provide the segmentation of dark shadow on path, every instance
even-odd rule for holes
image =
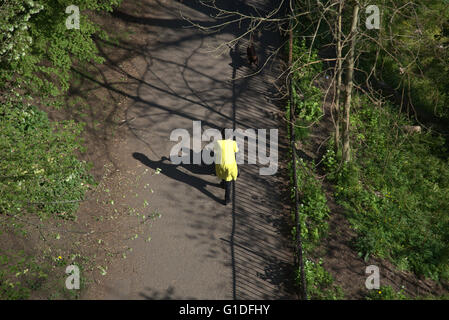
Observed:
[[[180,300],[184,299],[191,300],[195,300],[195,298],[193,297],[187,297],[185,298],[176,294],[176,289],[172,286],[171,285],[164,291],[158,291],[149,287],[146,287],[144,292],[139,293],[139,296],[147,300]]]
[[[170,163],[170,159],[164,156],[158,161],[153,161],[143,154],[142,153],[134,152],[132,156],[143,164],[154,170],[160,169],[161,174],[173,179],[189,185],[195,188],[214,200],[222,204],[223,200],[217,197],[205,188],[209,185],[217,187],[220,187],[220,185],[215,183],[211,183],[192,175],[187,174],[179,170],[178,167],[182,167],[187,166],[184,164],[180,164],[178,165]],[[191,168],[195,165],[187,165],[191,169],[188,171],[195,170]]]
[[[184,163],[178,164],[187,170],[194,174],[203,175],[214,175],[215,173],[215,168],[214,163],[210,164],[205,163],[203,159],[203,154],[205,153],[209,153],[210,151],[210,156],[213,157],[213,151],[204,150],[204,149],[200,152],[194,152],[191,148],[189,151],[189,163]],[[200,163],[197,164],[199,158],[200,162]],[[194,160],[197,159],[196,161]]]

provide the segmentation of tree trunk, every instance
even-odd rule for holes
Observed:
[[[334,118],[335,124],[335,138],[334,142],[335,152],[338,152],[340,145],[340,97],[341,93],[342,73],[342,9],[344,5],[344,1],[340,1],[339,6],[338,18],[337,25],[336,35],[337,39],[337,46],[336,59],[337,57],[336,69],[337,81],[335,87],[335,103],[334,110],[335,120]]]
[[[345,88],[346,96],[344,108],[343,148],[343,161],[347,162],[351,160],[350,149],[349,133],[350,129],[350,110],[352,94],[353,85],[353,81],[355,48],[357,32],[358,17],[360,6],[356,4],[353,11],[353,19],[352,23],[350,36],[351,38],[351,42],[348,60],[348,71],[346,84]]]

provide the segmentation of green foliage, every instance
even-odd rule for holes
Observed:
[[[449,20],[449,5],[440,0],[419,0],[411,4],[405,0],[383,0],[377,3],[380,8],[382,15],[380,30],[373,30],[367,33],[372,37],[376,37],[377,43],[370,38],[360,42],[361,46],[360,50],[366,52],[361,59],[361,67],[369,72],[375,62],[376,52],[379,51],[378,60],[376,64],[376,76],[385,81],[400,92],[404,89],[410,92],[414,105],[429,114],[433,113],[440,117],[449,118],[449,76]]]
[[[408,122],[397,111],[387,105],[381,108],[372,107],[367,100],[362,99],[359,109],[355,109],[352,120],[353,129],[352,136],[355,159],[340,170],[329,168],[337,184],[335,196],[348,211],[350,221],[359,235],[356,245],[360,255],[366,258],[372,255],[390,259],[401,269],[411,270],[436,280],[449,278],[449,250],[447,246],[449,238],[449,205],[446,198],[449,193],[449,162],[440,156],[444,153],[444,139],[431,133],[407,134],[401,127]]]
[[[89,20],[85,10],[100,10],[111,11],[113,7],[121,2],[121,0],[100,1],[96,0],[80,0],[76,1],[68,0],[56,1],[48,0],[30,1],[13,0],[0,3],[0,25],[4,31],[0,37],[0,48],[7,48],[0,56],[0,86],[15,86],[22,84],[22,89],[44,98],[57,98],[67,90],[70,77],[70,69],[74,62],[95,62],[99,63],[103,61],[98,55],[98,50],[92,38],[93,33],[103,38],[107,37],[100,27]],[[80,29],[67,29],[65,23],[68,16],[65,11],[69,5],[77,5],[80,9]],[[54,106],[61,105],[61,100],[52,101]]]
[[[304,258],[313,253],[312,250],[318,246],[320,242],[327,233],[328,225],[329,209],[327,205],[327,200],[320,183],[314,175],[314,166],[308,166],[301,158],[297,163],[297,179],[298,183],[297,187],[300,194],[300,202],[299,213],[301,228],[301,236]],[[332,276],[323,268],[321,260],[317,263],[305,258],[304,265],[306,278],[307,292],[309,299],[332,300],[343,299],[343,292],[339,286],[334,285]],[[296,271],[296,282],[299,286],[301,282],[299,267]],[[292,231],[294,238],[296,237],[296,226]],[[294,189],[292,189],[292,197],[294,200]],[[291,216],[294,217],[294,211]]]
[[[40,12],[43,8],[43,6],[31,0],[29,1],[7,1],[1,4],[0,9],[0,37],[1,48],[0,51],[0,64],[3,65],[17,61],[27,53],[32,43],[32,38],[29,31],[30,29],[30,18]]]
[[[90,20],[91,11],[112,11],[122,0],[25,0],[0,1],[0,213],[2,230],[14,231],[17,237],[27,234],[24,225],[31,226],[34,222],[52,218],[59,223],[62,219],[75,220],[78,206],[92,180],[88,173],[89,167],[84,161],[79,161],[76,156],[83,151],[80,138],[82,126],[71,121],[50,122],[46,114],[37,106],[63,106],[72,73],[72,65],[84,66],[88,63],[100,63],[104,60],[99,55],[93,37],[108,38],[101,28]],[[0,253],[0,299],[25,299],[38,287],[33,279],[42,271],[38,267],[62,268],[68,260],[48,257],[44,259],[40,252],[32,256],[18,257]],[[80,29],[66,29],[66,19],[70,16],[65,12],[68,5],[77,5],[80,10]]]
[[[341,287],[334,284],[334,280],[330,274],[323,268],[322,264],[324,263],[320,260],[316,263],[310,260],[305,260],[304,265],[305,275],[307,287],[307,294],[309,299],[314,300],[340,300],[344,298],[344,295],[342,291]],[[301,279],[300,274],[298,269],[296,275],[296,279],[297,283],[301,283]]]
[[[366,297],[367,300],[408,300],[411,298],[408,298],[405,294],[403,288],[399,291],[395,291],[391,286],[382,286],[377,290],[370,290],[367,296]]]
[[[318,119],[322,116],[321,104],[323,95],[321,90],[314,85],[314,79],[321,70],[321,64],[317,63],[310,64],[318,60],[316,51],[309,52],[305,40],[299,42],[298,38],[295,37],[293,45],[293,64],[292,89],[293,101],[295,105],[295,111],[298,119],[302,121],[302,124],[306,124],[314,121]]]
[[[4,253],[0,254],[0,300],[8,300],[25,299],[29,298],[31,291],[39,288],[44,280],[48,277],[48,273],[42,267],[35,259],[26,255],[22,252],[15,253]]]
[[[291,190],[292,204],[295,200],[295,187],[298,191],[300,200],[298,215],[300,226],[307,285],[308,296],[312,299],[341,299],[343,295],[340,288],[334,285],[332,277],[322,266],[322,261],[315,263],[306,258],[319,244],[323,237],[327,234],[328,226],[329,209],[327,205],[327,200],[320,183],[315,176],[315,167],[313,163],[307,164],[303,159],[299,159],[296,164],[297,180],[297,185],[294,187],[293,170],[291,163],[289,163],[289,169],[292,186]],[[322,67],[321,63],[317,63],[317,53],[313,50],[309,52],[305,40],[299,41],[297,36],[300,30],[296,30],[292,49],[293,53],[292,94],[294,106],[292,109],[289,101],[287,105],[286,116],[290,121],[290,112],[294,109],[296,121],[294,132],[295,140],[303,140],[307,137],[310,125],[322,116],[322,111],[321,107],[323,95],[321,90],[316,86],[315,79]],[[296,225],[292,230],[293,239],[296,239]],[[296,283],[300,283],[299,269],[297,270]],[[293,208],[291,217],[294,221],[295,213]],[[288,133],[291,136],[290,126],[287,127]]]
[[[377,107],[370,104],[368,100],[353,96],[355,114],[351,115],[351,136],[354,160],[342,166],[340,153],[335,153],[332,144],[321,162],[328,172],[327,178],[336,183],[336,196],[347,209],[350,221],[359,236],[356,243],[360,256],[368,258],[371,254],[390,259],[402,269],[406,269],[437,279],[449,279],[449,224],[447,196],[449,192],[449,171],[447,143],[443,137],[429,132],[421,134],[407,134],[401,127],[411,123],[389,106]],[[355,83],[364,88],[368,76],[384,81],[399,93],[404,92],[410,99],[421,120],[431,120],[438,124],[445,123],[434,118],[432,114],[445,120],[449,119],[449,49],[449,7],[447,1],[433,0],[420,0],[412,3],[404,0],[382,0],[374,3],[380,7],[381,17],[381,30],[366,30],[363,25],[365,14],[361,11],[360,29],[356,50],[356,64]],[[316,3],[300,0],[296,2],[300,12],[308,12],[297,21],[301,27],[300,36],[315,42],[319,46],[331,43],[334,32],[329,32],[336,20],[336,10],[327,8],[328,1]],[[347,2],[343,10],[343,34],[347,35],[351,24],[353,2]],[[300,105],[298,112],[304,111],[304,118],[317,116],[311,99],[306,106]],[[299,107],[303,92],[295,85],[296,102]],[[323,19],[332,22],[323,28]],[[348,47],[343,49],[343,56],[347,55]],[[373,4],[368,1],[362,1],[361,5]],[[299,52],[305,45],[297,45]]]
[[[299,213],[301,226],[301,236],[303,243],[303,249],[306,253],[310,251],[319,244],[320,240],[326,235],[328,229],[328,225],[327,221],[329,216],[329,209],[327,205],[327,200],[319,182],[314,175],[313,168],[308,167],[304,160],[300,159],[297,163],[297,186],[300,197]],[[292,199],[294,199],[294,191],[292,188]],[[295,227],[293,231],[295,235],[296,233]]]
[[[327,171],[327,179],[330,181],[334,180],[336,177],[335,173],[336,174],[339,170],[338,165],[340,163],[341,159],[341,150],[339,150],[338,154],[335,150],[334,143],[334,139],[330,139],[328,144],[328,148],[323,156],[322,160],[322,164],[323,168]]]
[[[309,165],[302,159],[297,161],[297,187],[300,197],[299,213],[301,232],[301,237],[304,257],[312,253],[312,250],[319,244],[323,237],[327,234],[328,226],[329,209],[327,205],[327,200],[320,183],[316,178],[314,174],[315,168],[313,164]],[[307,289],[310,299],[323,299],[330,300],[343,299],[343,293],[340,287],[333,284],[333,278],[322,266],[322,261],[315,263],[309,260],[305,259],[305,268]],[[291,163],[288,164],[291,183],[293,186],[293,172]],[[297,269],[295,282],[299,285],[301,282],[299,269]],[[294,203],[295,189],[291,188],[292,203]],[[296,225],[292,230],[293,239],[296,239]],[[292,219],[294,222],[295,213],[294,208],[292,211]]]
[[[366,297],[367,300],[449,300],[449,295],[447,294],[440,296],[429,295],[412,297],[407,295],[403,287],[398,291],[394,290],[391,286],[382,286],[377,290],[370,290]]]
[[[31,299],[47,297],[73,299],[78,299],[81,291],[88,282],[83,274],[86,272],[89,265],[89,259],[77,253],[66,256],[59,255],[53,250],[49,249],[38,256],[31,256],[23,251],[9,250],[0,252],[0,300],[18,300]],[[79,267],[80,273],[80,290],[70,290],[66,288],[65,282],[68,275],[65,272],[67,265],[75,265]]]
[[[85,162],[81,162],[75,157],[75,153],[81,146],[78,138],[81,128],[72,121],[52,123],[48,120],[47,115],[36,107],[23,101],[13,90],[11,95],[0,107],[0,169],[0,213],[6,213],[10,216],[34,214],[42,218],[49,216],[67,218],[74,218],[74,214],[78,206],[78,200],[82,200],[87,187],[91,181],[87,173],[88,167]]]

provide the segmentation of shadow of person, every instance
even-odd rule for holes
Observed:
[[[238,41],[233,49],[231,46],[229,54],[231,58],[231,62],[229,65],[233,68],[237,70],[238,69],[244,65],[244,60],[241,56],[241,54],[239,48],[239,43]]]
[[[131,155],[143,164],[154,170],[160,169],[162,174],[170,178],[181,182],[189,185],[195,188],[214,200],[221,203],[224,201],[217,197],[205,188],[208,184],[216,187],[220,187],[220,184],[214,183],[209,182],[199,178],[192,175],[187,174],[183,172],[178,169],[179,166],[191,166],[189,165],[178,165],[169,163],[170,159],[164,156],[158,161],[154,161],[150,159],[142,153],[135,152]],[[192,169],[193,165],[189,168]]]

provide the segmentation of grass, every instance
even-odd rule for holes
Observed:
[[[308,298],[315,300],[336,300],[343,299],[344,295],[342,290],[339,286],[335,285],[333,277],[324,269],[322,260],[314,261],[310,259],[314,250],[320,243],[322,239],[326,237],[328,228],[329,209],[327,205],[327,200],[320,183],[316,178],[314,174],[315,166],[311,163],[307,163],[301,159],[297,162],[297,174],[298,190],[300,193],[300,205],[299,214],[301,226],[301,236],[303,247],[304,266]],[[297,270],[296,282],[299,286],[301,282],[299,270]],[[295,226],[292,231],[295,240],[296,230]],[[292,219],[294,220],[294,212],[292,209]],[[294,197],[293,189],[292,193]]]
[[[314,261],[310,258],[313,254],[313,250],[318,246],[327,233],[328,227],[329,210],[326,197],[320,182],[316,178],[316,169],[314,163],[299,159],[296,164],[297,180],[297,186],[294,185],[292,162],[289,166],[292,200],[294,204],[294,188],[298,189],[300,201],[298,214],[300,222],[305,274],[308,298],[316,300],[331,300],[344,299],[342,289],[334,284],[334,278],[324,269],[322,260]],[[315,63],[302,68],[298,68],[294,73],[292,79],[292,94],[293,108],[289,101],[286,108],[286,118],[290,119],[291,109],[295,112],[295,124],[294,133],[295,141],[305,141],[309,134],[310,125],[322,116],[321,103],[323,96],[321,90],[313,85],[313,80],[322,69],[322,64]],[[315,51],[309,56],[305,40],[298,42],[299,37],[295,37],[293,44],[293,60],[298,65],[305,65],[317,59],[317,55]],[[296,281],[298,287],[301,282],[299,270],[297,270]],[[293,241],[296,237],[296,226],[292,229]],[[295,212],[292,208],[292,220],[295,221]],[[292,133],[289,126],[287,130],[290,137]]]
[[[409,270],[419,275],[423,275],[434,280],[449,280],[449,249],[447,245],[449,238],[449,205],[446,198],[449,193],[449,165],[444,147],[444,139],[430,132],[418,134],[408,134],[402,129],[403,125],[410,124],[397,110],[387,104],[381,108],[370,105],[369,101],[357,96],[354,105],[354,112],[351,120],[352,128],[353,161],[338,171],[336,166],[340,159],[330,148],[325,159],[330,177],[336,185],[336,198],[346,209],[349,220],[358,236],[355,246],[361,257],[366,258],[373,255],[390,260],[401,270]]]

